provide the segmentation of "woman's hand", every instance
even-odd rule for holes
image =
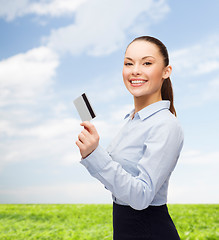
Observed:
[[[79,147],[82,158],[85,158],[96,149],[99,143],[99,136],[96,129],[94,125],[88,121],[85,121],[80,124],[80,125],[85,127],[84,128],[78,136],[78,140],[76,141],[76,145]]]

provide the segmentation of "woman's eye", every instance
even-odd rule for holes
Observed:
[[[134,64],[127,62],[129,63],[125,63],[125,66],[130,66]]]
[[[151,65],[153,63],[149,62],[145,62],[144,65]]]

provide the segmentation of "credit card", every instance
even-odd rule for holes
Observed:
[[[83,93],[83,94],[74,100],[73,102],[77,110],[82,121],[89,121],[96,117],[96,115],[87,97],[85,93]]]

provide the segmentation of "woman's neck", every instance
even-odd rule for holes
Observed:
[[[135,113],[150,105],[151,104],[162,100],[161,93],[160,95],[151,97],[144,96],[138,97],[134,97]]]

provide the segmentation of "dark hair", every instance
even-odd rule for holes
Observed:
[[[162,85],[161,92],[162,100],[169,100],[170,102],[170,112],[176,116],[176,111],[174,106],[173,91],[172,84],[170,79],[168,76],[168,78],[164,80]],[[156,38],[149,36],[142,36],[134,39],[128,46],[132,43],[140,40],[149,42],[156,45],[159,49],[162,56],[163,56],[164,62],[165,67],[169,65],[169,57],[168,52],[166,47],[161,41]]]

